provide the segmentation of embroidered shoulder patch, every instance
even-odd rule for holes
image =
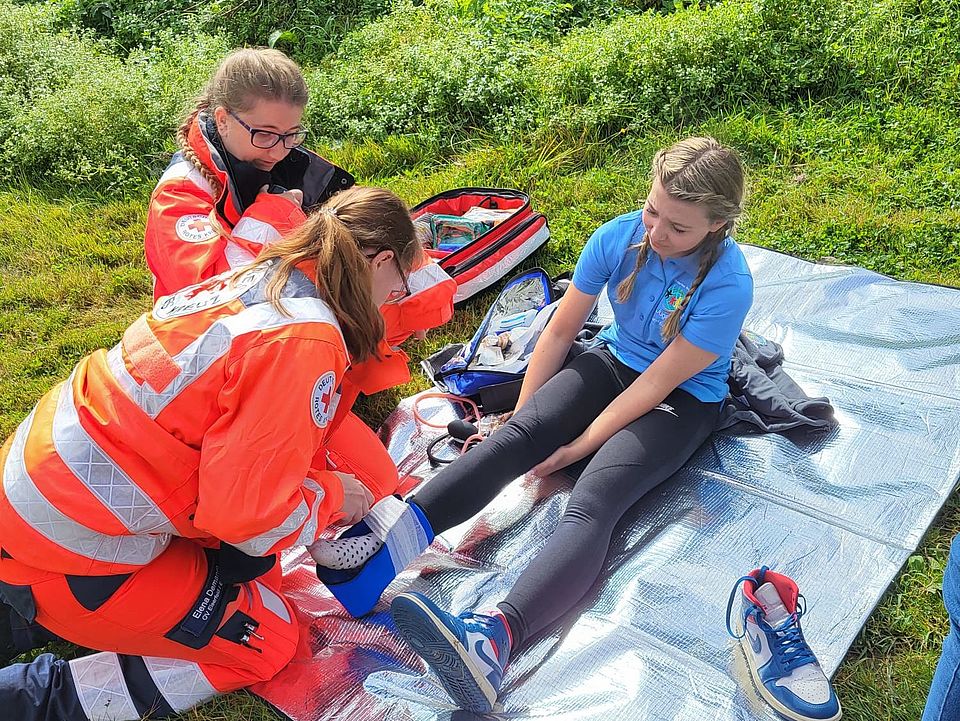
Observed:
[[[164,296],[157,300],[152,313],[155,318],[162,320],[185,315],[222,305],[241,296],[260,281],[266,274],[267,268],[261,267],[250,271],[236,279],[237,271],[230,271],[207,280],[200,284],[187,287],[169,296]]]
[[[338,390],[335,386],[336,379],[333,371],[328,371],[319,378],[314,386],[310,402],[312,418],[319,428],[325,428],[334,414],[340,397]]]
[[[209,240],[217,236],[217,231],[207,215],[200,214],[191,214],[180,217],[177,221],[175,226],[177,235],[181,240],[190,243],[197,243]]]

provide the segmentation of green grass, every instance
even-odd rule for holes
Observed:
[[[685,135],[708,132],[741,150],[750,171],[750,201],[739,239],[804,257],[863,266],[900,279],[960,286],[960,17],[960,0],[812,0],[720,0],[697,3],[633,0],[613,6],[599,1],[509,0],[362,1],[349,6],[324,0],[248,3],[239,0],[200,5],[179,0],[50,0],[0,0],[0,160],[8,172],[0,183],[0,439],[8,436],[44,391],[63,378],[83,354],[116,342],[125,326],[150,305],[150,277],[142,258],[143,223],[151,184],[166,162],[177,114],[227,47],[243,40],[262,43],[273,29],[292,31],[281,43],[300,54],[313,95],[307,112],[316,131],[331,136],[319,150],[368,183],[388,186],[410,202],[461,185],[498,185],[524,188],[551,220],[549,247],[528,262],[555,272],[571,268],[584,241],[601,222],[636,207],[645,194],[648,164],[655,149]],[[841,666],[836,681],[846,719],[912,721],[919,718],[947,624],[939,587],[950,541],[960,530],[960,501],[954,496],[883,599]],[[193,721],[262,721],[280,717],[250,694],[231,694],[182,716]],[[414,359],[470,335],[491,298],[490,293],[458,312],[451,324],[406,348]],[[411,383],[360,403],[361,416],[376,425],[401,398],[427,385],[417,374]]]
[[[555,272],[571,268],[586,237],[600,222],[635,207],[645,193],[647,166],[654,149],[680,135],[707,131],[740,148],[750,168],[751,203],[739,239],[796,254],[811,260],[826,259],[868,267],[901,279],[960,285],[960,168],[955,161],[960,132],[950,121],[950,114],[895,104],[878,108],[821,104],[791,112],[777,109],[737,113],[684,129],[641,136],[625,133],[612,139],[541,133],[522,144],[479,138],[442,148],[405,137],[345,144],[324,152],[358,172],[364,182],[384,184],[412,203],[445,188],[461,185],[506,185],[526,188],[551,221],[552,238],[547,249],[531,260]],[[23,187],[0,190],[0,211],[5,219],[0,231],[0,436],[9,434],[43,391],[65,375],[82,354],[117,341],[123,328],[149,305],[150,279],[142,259],[142,234],[147,196],[143,194],[117,201],[60,197]],[[938,588],[951,537],[960,530],[960,505],[954,498],[880,604],[839,670],[837,686],[848,720],[918,719],[947,624]],[[233,694],[183,716],[196,721],[278,718],[250,694]],[[490,298],[490,293],[459,313],[451,324],[407,348],[414,359],[470,334]],[[410,385],[365,401],[361,410],[370,423],[379,422],[398,399],[427,385],[418,375]]]

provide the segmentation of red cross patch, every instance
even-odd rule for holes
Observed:
[[[335,386],[335,376],[332,371],[328,371],[319,378],[314,386],[311,398],[311,409],[312,417],[316,425],[321,428],[326,427],[336,410],[340,395]]]
[[[194,243],[202,242],[216,237],[217,233],[216,229],[208,216],[200,214],[192,214],[183,216],[176,221],[176,232],[178,237],[185,242]]]

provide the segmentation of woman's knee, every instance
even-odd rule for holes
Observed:
[[[599,529],[612,529],[625,509],[621,508],[618,499],[607,497],[601,493],[574,493],[570,497],[561,522],[575,523],[585,528],[592,527]]]

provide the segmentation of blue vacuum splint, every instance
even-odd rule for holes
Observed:
[[[383,546],[359,568],[340,570],[317,566],[317,576],[351,615],[357,618],[366,615],[374,608],[386,588],[406,566],[428,548],[434,538],[433,530],[420,508],[408,502],[399,517],[394,518],[388,506],[382,502],[375,505],[363,520],[346,530],[339,538],[347,538],[373,534],[383,541]]]

